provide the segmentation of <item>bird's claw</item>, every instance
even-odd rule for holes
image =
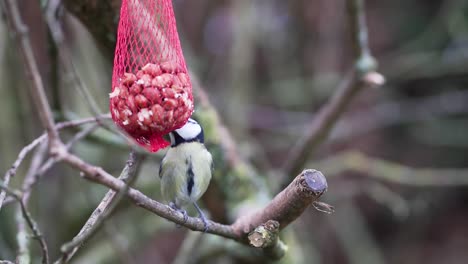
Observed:
[[[202,232],[206,233],[207,232],[210,225],[210,224],[207,218],[203,212],[199,207],[196,202],[195,204],[194,202],[194,205],[199,214],[199,218],[203,221],[204,225],[204,231]]]
[[[204,224],[204,228],[203,232],[205,233],[207,232],[210,225],[209,221],[207,220],[209,219],[205,219],[207,218],[203,215],[204,216],[200,216],[200,217]]]
[[[178,212],[182,213],[183,215],[184,222],[182,223],[186,223],[188,219],[188,215],[186,210],[181,209],[177,207],[175,203],[171,202],[170,201],[169,205],[171,208]],[[180,224],[176,224],[176,227],[179,228],[182,226]]]

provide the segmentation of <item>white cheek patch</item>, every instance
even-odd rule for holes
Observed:
[[[201,132],[201,126],[192,119],[189,119],[189,120],[182,128],[174,130],[183,138],[183,139],[188,140],[196,138]]]

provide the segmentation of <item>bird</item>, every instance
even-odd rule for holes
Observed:
[[[184,221],[187,221],[187,212],[182,208],[190,204],[193,204],[204,224],[204,231],[207,232],[209,224],[208,220],[196,202],[204,194],[208,187],[212,177],[213,169],[213,161],[212,156],[204,144],[204,132],[202,127],[198,122],[191,118],[189,118],[186,124],[180,128],[169,133],[170,141],[171,145],[160,163],[159,174],[161,182],[161,191],[163,198],[168,202],[170,207],[180,212],[184,215]]]

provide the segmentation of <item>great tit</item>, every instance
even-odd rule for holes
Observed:
[[[200,217],[204,223],[206,232],[208,225],[208,221],[204,214],[196,202],[205,192],[208,187],[212,176],[213,164],[212,156],[206,148],[204,144],[204,137],[203,128],[195,120],[190,118],[184,126],[169,133],[171,145],[160,164],[159,175],[161,182],[161,190],[163,198],[167,201],[172,208],[183,213],[185,221],[187,220],[187,213],[182,207],[192,203],[198,212]]]

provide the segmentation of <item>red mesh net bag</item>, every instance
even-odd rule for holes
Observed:
[[[117,43],[115,54],[112,83],[112,91],[110,95],[110,110],[114,122],[130,136],[149,151],[154,152],[169,145],[162,136],[184,125],[192,113],[194,109],[191,83],[188,74],[179,39],[171,0],[122,0]]]

